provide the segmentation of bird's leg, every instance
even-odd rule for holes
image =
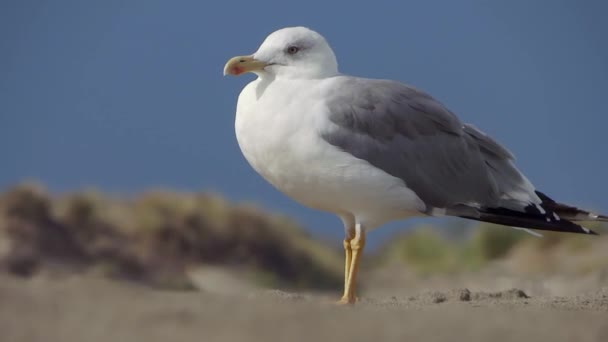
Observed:
[[[366,237],[364,228],[358,223],[356,227],[355,237],[350,242],[351,257],[350,264],[348,268],[348,275],[344,278],[346,278],[344,294],[339,303],[348,304],[354,304],[356,300],[355,289],[356,291],[356,281],[360,260],[365,244]]]
[[[348,293],[347,294],[348,289],[347,286],[350,273],[352,257],[352,250],[351,245],[352,237],[347,236],[344,240],[343,243],[344,248],[345,252],[345,256],[344,279],[344,293],[342,299],[346,298]]]

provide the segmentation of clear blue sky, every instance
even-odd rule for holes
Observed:
[[[26,179],[38,179],[55,192],[91,187],[126,194],[155,187],[194,191],[211,189],[237,201],[254,201],[265,207],[288,214],[313,231],[331,238],[343,235],[338,219],[301,207],[271,188],[247,166],[236,144],[233,127],[236,97],[250,77],[224,78],[221,70],[228,57],[253,52],[268,33],[285,26],[305,25],[322,33],[334,48],[343,73],[376,78],[390,78],[410,83],[431,93],[460,116],[497,138],[518,156],[518,165],[540,189],[560,200],[608,212],[606,133],[608,126],[608,46],[606,42],[608,5],[603,1],[398,1],[389,4],[376,1],[335,4],[329,1],[228,1],[212,3],[203,1],[50,1],[0,0],[0,190]],[[376,232],[371,237],[378,240],[387,233]],[[408,226],[403,222],[392,227]]]

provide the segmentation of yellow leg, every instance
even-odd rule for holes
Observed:
[[[351,238],[346,238],[343,242],[343,244],[345,252],[345,256],[344,279],[344,293],[342,299],[346,298],[348,293],[347,290],[348,292],[347,286],[350,274],[351,265],[352,257]],[[340,303],[343,301],[341,299]]]
[[[339,303],[344,304],[354,304],[356,301],[356,281],[360,260],[365,244],[365,231],[361,229],[357,229],[355,237],[350,242],[350,259],[347,257],[346,263],[350,262],[350,266],[344,268],[348,268],[348,271],[345,275],[345,284],[344,293]],[[346,249],[346,242],[345,244],[345,251]]]

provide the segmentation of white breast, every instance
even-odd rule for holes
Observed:
[[[322,88],[318,81],[289,81],[289,86],[276,80],[268,85],[257,79],[245,87],[239,96],[235,126],[238,143],[245,157],[254,169],[275,187],[298,202],[310,207],[335,213],[351,213],[361,221],[366,221],[369,229],[388,221],[414,215],[425,208],[422,201],[398,179],[345,152],[339,150],[322,139],[319,134],[323,126],[332,124],[327,119],[327,111],[321,97]]]

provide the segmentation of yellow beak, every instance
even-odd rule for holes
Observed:
[[[257,60],[251,56],[237,56],[232,58],[225,64],[223,74],[228,75],[238,76],[244,73],[249,72],[261,71],[268,65],[267,63]]]

